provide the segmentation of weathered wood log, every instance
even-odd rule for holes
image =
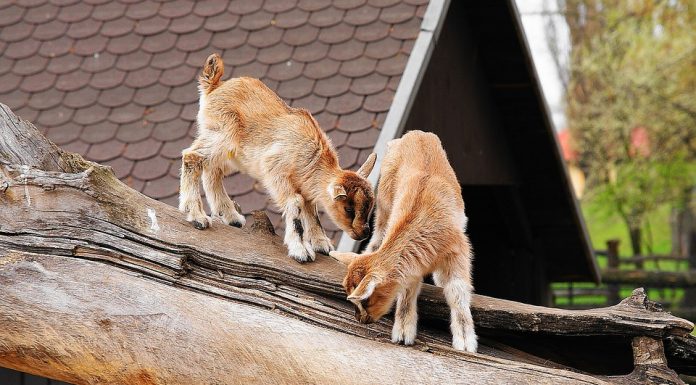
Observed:
[[[621,338],[650,337],[657,341],[686,335],[694,328],[691,323],[660,311],[640,290],[616,307],[583,311],[551,309],[475,295],[472,310],[483,341],[481,354],[473,355],[451,351],[445,324],[450,313],[438,288],[426,285],[419,304],[421,317],[434,321],[421,324],[418,343],[413,349],[384,344],[389,338],[391,326],[389,319],[370,325],[356,324],[340,284],[345,268],[328,257],[319,256],[314,264],[300,265],[288,258],[280,239],[272,234],[265,216],[258,212],[250,228],[238,229],[218,224],[205,231],[195,231],[174,208],[141,195],[118,181],[108,167],[101,166],[64,152],[43,138],[32,125],[17,118],[0,104],[0,291],[0,365],[77,383],[238,383],[251,381],[366,383],[382,379],[431,382],[445,379],[433,376],[433,366],[451,381],[546,383],[601,383],[609,378],[580,372],[570,360],[555,362],[551,357],[523,352],[536,338],[615,337]],[[509,346],[507,337],[516,333],[531,342]],[[664,364],[656,363],[660,370],[671,371]]]
[[[0,274],[4,295],[0,302],[0,363],[21,370],[49,376],[73,383],[160,384],[305,383],[479,383],[512,382],[550,384],[559,383],[602,383],[596,379],[580,374],[480,357],[448,357],[358,338],[243,304],[168,286],[141,278],[135,273],[104,266],[93,261],[25,253],[6,255]],[[308,311],[322,306],[316,299],[284,294],[297,302],[294,307]],[[10,310],[9,306],[23,308],[21,312]]]
[[[692,335],[682,337],[680,336],[670,336],[665,339],[665,349],[669,362],[669,366],[677,370],[682,373],[687,373],[692,375],[696,375],[696,337]]]

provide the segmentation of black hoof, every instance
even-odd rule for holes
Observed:
[[[312,260],[312,259],[308,257],[305,259],[303,259],[299,257],[297,257],[290,255],[291,258],[297,262],[301,264],[305,264],[313,261]]]
[[[241,228],[244,226],[239,222],[232,222],[230,223],[229,224],[229,225],[237,228]]]
[[[330,250],[326,249],[327,250],[320,249],[319,250],[315,250],[315,252],[323,254],[328,256],[330,252]]]
[[[208,226],[207,224],[199,222],[194,220],[192,223],[195,228],[199,230],[203,230],[207,228]]]

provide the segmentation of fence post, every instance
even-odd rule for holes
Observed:
[[[607,240],[606,244],[607,246],[608,267],[611,269],[619,269],[619,249],[620,241],[615,239],[613,240]],[[612,283],[614,284],[608,284],[608,295],[607,297],[608,305],[613,305],[618,303],[620,299],[619,294],[619,284]]]

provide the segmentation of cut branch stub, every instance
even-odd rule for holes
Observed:
[[[620,302],[620,305],[631,307],[642,310],[647,310],[653,312],[663,312],[663,308],[662,305],[656,302],[649,300],[646,293],[644,288],[640,287],[633,290],[631,296],[624,299]]]

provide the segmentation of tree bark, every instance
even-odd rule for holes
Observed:
[[[629,223],[629,233],[631,245],[632,252],[635,257],[641,254],[641,239],[642,235],[641,229],[639,224],[635,224]],[[637,264],[637,268],[642,269],[642,264],[638,265]]]
[[[194,230],[176,209],[141,195],[116,179],[108,167],[84,161],[80,156],[64,152],[41,136],[32,125],[15,117],[6,107],[0,104],[0,293],[0,365],[78,384],[110,383],[127,384],[327,383],[421,382],[534,383],[589,383],[620,382],[629,377],[589,374],[575,365],[587,357],[573,357],[570,347],[555,342],[579,337],[592,353],[594,341],[643,337],[658,341],[677,336],[683,349],[690,350],[692,323],[659,311],[639,290],[621,304],[603,309],[572,311],[533,306],[476,295],[471,306],[482,342],[479,354],[467,354],[450,350],[449,312],[440,289],[425,284],[418,306],[422,318],[417,345],[409,349],[390,344],[391,319],[366,326],[356,323],[340,284],[346,268],[324,255],[311,264],[300,265],[288,258],[281,240],[273,234],[264,213],[254,213],[255,222],[243,230],[218,224],[205,231]],[[661,381],[669,382],[677,375],[663,363],[657,362]],[[549,343],[549,356],[533,350],[538,341]]]
[[[245,304],[179,289],[141,278],[137,274],[103,266],[98,262],[37,254],[20,253],[12,255],[4,262],[0,277],[5,295],[0,303],[1,345],[0,362],[16,369],[33,372],[74,383],[153,384],[217,384],[266,382],[289,383],[419,383],[512,382],[558,384],[560,371],[471,356],[439,355],[355,337]],[[289,291],[285,295],[300,303],[292,305],[307,312],[323,306],[313,297],[302,298]],[[559,383],[602,383],[597,379],[570,372]],[[338,318],[344,316],[342,309],[328,313]],[[11,311],[10,306],[24,308],[22,312]]]
[[[682,225],[684,210],[680,208],[671,208],[669,222],[670,222],[671,244],[671,256],[684,256],[688,255],[682,250]]]

